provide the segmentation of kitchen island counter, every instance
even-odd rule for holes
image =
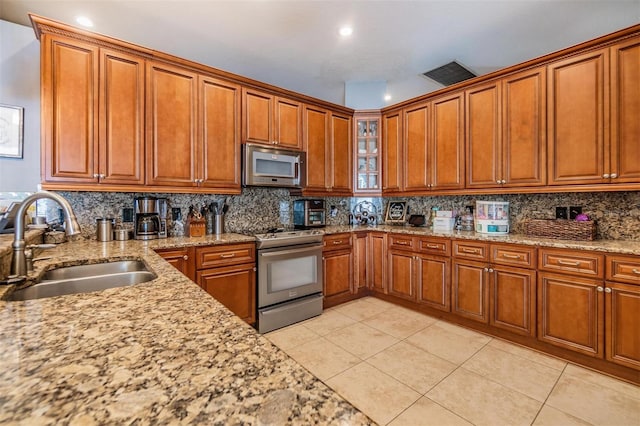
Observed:
[[[371,424],[371,421],[157,255],[153,249],[182,246],[179,240],[170,239],[147,242],[135,241],[110,242],[82,241],[66,243],[45,252],[52,259],[36,262],[35,277],[52,266],[102,262],[108,260],[141,259],[158,277],[150,282],[98,292],[19,302],[0,301],[0,392],[1,398],[0,423],[77,424],[135,423],[172,424]],[[226,234],[214,241],[201,241],[206,245],[253,241],[253,237]],[[188,239],[189,245],[199,245],[199,241]]]

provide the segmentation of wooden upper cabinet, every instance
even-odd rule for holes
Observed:
[[[429,103],[419,104],[403,110],[403,144],[402,157],[404,166],[403,175],[403,189],[406,191],[421,191],[428,190],[429,181],[428,178],[428,146],[430,133],[429,130]]]
[[[331,160],[329,164],[332,178],[331,187],[332,194],[340,194],[351,195],[353,189],[352,158],[353,149],[352,142],[352,118],[348,116],[331,113]]]
[[[466,188],[500,187],[502,178],[501,169],[501,121],[500,98],[501,88],[498,80],[493,82],[472,88],[466,91],[466,130],[467,152],[467,171]]]
[[[611,142],[610,163],[608,171],[612,183],[640,182],[640,37],[635,37],[630,40],[616,44],[611,49]]]
[[[145,106],[144,102],[145,90],[145,61],[140,57],[106,49],[100,49],[100,71],[99,156],[99,178],[101,183],[144,185],[144,134]]]
[[[276,145],[291,149],[299,150],[302,146],[302,104],[298,102],[259,91],[247,88],[243,88],[242,92],[243,96],[242,120],[243,142],[250,142],[271,145]]]
[[[502,80],[502,161],[501,178],[506,186],[538,186],[546,184],[546,73],[544,67],[508,76]]]
[[[605,161],[605,151],[608,147],[609,141],[606,123],[608,122],[608,109],[605,104],[609,84],[608,49],[601,49],[553,63],[548,66],[548,146],[549,162],[548,176],[550,185],[574,184],[605,183],[608,177]]]
[[[99,48],[91,44],[46,34],[42,38],[42,130],[44,157],[44,181],[56,181],[98,183],[98,132]]]
[[[240,190],[240,123],[241,89],[239,85],[208,77],[200,76],[198,83],[199,87],[199,139],[201,143],[197,144],[198,175],[201,187],[226,188]]]
[[[310,106],[305,106],[304,111],[304,127],[305,131],[304,140],[304,149],[306,152],[307,161],[306,168],[307,174],[305,191],[314,192],[312,191],[326,192],[330,184],[330,177],[326,174],[327,164],[329,157],[329,120],[330,112],[327,110]]]
[[[401,112],[400,110],[384,114],[382,118],[382,123],[383,137],[382,141],[383,155],[382,159],[383,165],[383,192],[396,192],[400,191],[402,183],[402,129]]]
[[[431,190],[444,189],[456,189],[464,187],[465,154],[464,147],[464,100],[462,92],[451,96],[447,96],[431,101],[431,121],[432,135],[429,150],[429,184]]]
[[[196,176],[196,148],[197,74],[179,67],[162,63],[150,62],[147,66],[147,143],[147,184],[154,185],[177,186],[188,187],[197,185]]]

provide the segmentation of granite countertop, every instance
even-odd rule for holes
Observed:
[[[157,240],[148,242],[130,240],[109,242],[79,241],[62,244],[39,255],[53,258],[37,262],[33,276],[38,276],[49,267],[125,259],[141,259],[159,277],[150,282],[98,292],[20,302],[0,301],[0,423],[76,424],[135,423],[173,424],[179,422],[198,424],[373,424],[369,419],[157,255],[153,249],[195,245],[225,244],[255,240],[238,234],[225,234],[219,237]]]
[[[329,226],[325,228],[325,234],[332,234],[344,232],[377,231],[408,234],[420,236],[433,236],[451,238],[475,240],[487,242],[510,243],[517,244],[532,245],[540,247],[563,248],[598,251],[612,253],[636,255],[640,255],[640,241],[610,240],[578,241],[531,237],[520,234],[510,234],[502,236],[487,235],[469,231],[434,232],[428,227],[395,226],[389,225],[379,225],[377,226]]]

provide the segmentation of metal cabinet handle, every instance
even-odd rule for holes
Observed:
[[[494,269],[490,268],[489,267],[488,272],[493,273],[494,271]]]
[[[610,175],[608,174],[604,174],[601,176],[605,179],[611,178],[610,177]]]
[[[612,291],[612,289],[607,287],[603,290],[607,293],[611,293]]]
[[[439,248],[439,246],[435,244],[427,244],[427,248],[435,249]]]
[[[597,286],[596,290],[599,292],[603,292],[604,290],[604,288],[600,286]]]
[[[223,258],[231,258],[235,257],[235,253],[231,253],[229,254],[221,254],[220,257]]]
[[[410,243],[406,241],[396,241],[396,244],[401,245],[407,245]]]
[[[93,174],[93,178],[98,178],[101,176],[98,174]]]
[[[565,261],[561,259],[560,259],[556,262],[561,265],[572,266],[579,266],[580,264],[580,262],[578,261],[575,262]]]
[[[185,261],[189,259],[188,255],[183,255],[183,260],[185,260]]]
[[[640,270],[634,268],[633,270],[632,268],[632,272],[637,275],[640,275]]]
[[[502,184],[506,184],[506,180],[503,179],[501,182]]]
[[[484,270],[486,272],[490,271],[489,270],[489,268],[485,267]]]
[[[336,245],[342,244],[344,242],[341,240],[336,240],[338,241],[333,241],[333,244]]]
[[[497,184],[501,184],[501,180],[497,180],[496,182]]]
[[[480,250],[478,249],[471,249],[463,247],[463,248],[459,249],[461,250],[461,252],[473,254],[480,254]]]
[[[612,173],[610,176],[610,178],[614,179],[618,177],[616,173]]]
[[[509,259],[514,259],[521,260],[521,256],[519,255],[513,255],[505,253],[504,254],[503,252],[502,257]]]

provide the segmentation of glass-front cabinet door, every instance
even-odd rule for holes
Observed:
[[[355,114],[354,120],[355,128],[355,138],[356,142],[355,147],[356,151],[354,157],[356,162],[355,167],[355,193],[381,193],[381,162],[380,115],[368,113],[360,112]]]

